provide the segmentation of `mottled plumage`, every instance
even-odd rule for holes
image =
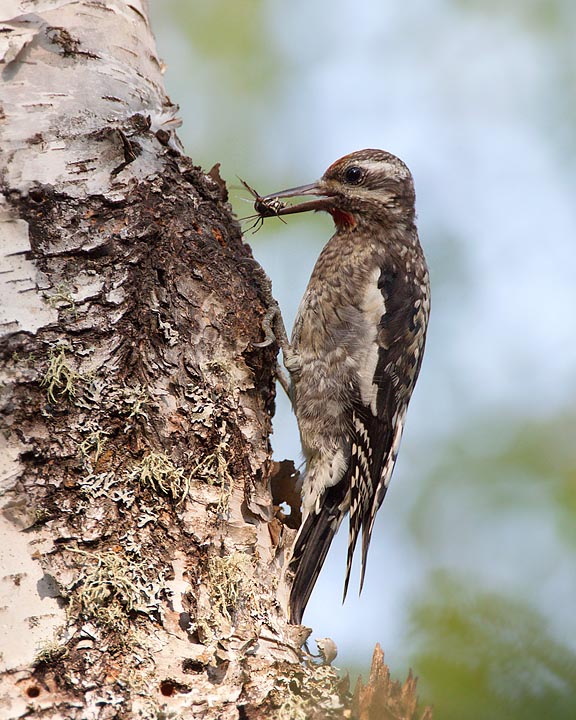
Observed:
[[[313,200],[280,209],[281,215],[310,210],[325,210],[333,216],[337,230],[318,258],[297,315],[289,348],[284,348],[285,362],[291,376],[293,402],[307,466],[302,489],[303,521],[295,542],[290,567],[294,575],[290,601],[291,620],[299,623],[331,543],[346,512],[350,512],[348,557],[344,591],[346,595],[354,551],[362,528],[361,587],[364,579],[367,555],[376,514],[384,498],[396,460],[407,407],[420,369],[429,311],[429,276],[416,230],[413,181],[408,169],[397,157],[380,150],[363,150],[346,156],[332,164],[318,183],[267,196],[265,200],[304,195],[318,196]]]

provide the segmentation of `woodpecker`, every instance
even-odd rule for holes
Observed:
[[[257,198],[255,208],[260,217],[281,216],[308,211],[326,211],[333,217],[335,232],[319,256],[297,313],[290,343],[280,341],[290,378],[290,393],[299,428],[306,468],[302,486],[302,523],[296,537],[288,570],[293,576],[290,604],[290,621],[299,625],[332,540],[347,512],[349,512],[349,533],[344,595],[345,600],[357,539],[362,528],[361,592],[365,576],[367,556],[376,515],[386,493],[398,453],[407,408],[421,365],[430,306],[429,275],[415,224],[415,194],[412,176],[404,162],[383,150],[367,149],[349,154],[333,163],[317,182]],[[312,199],[289,206],[280,199],[312,195]],[[285,337],[282,324],[279,335]]]

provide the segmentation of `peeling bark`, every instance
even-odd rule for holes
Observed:
[[[3,87],[0,109],[0,424],[0,611],[2,615],[0,671],[0,713],[3,718],[37,717],[77,719],[186,717],[203,718],[350,718],[348,689],[328,663],[319,665],[301,648],[309,630],[287,624],[282,567],[295,530],[283,523],[279,505],[287,494],[285,466],[272,484],[269,436],[274,405],[275,348],[255,348],[253,343],[261,340],[267,280],[243,241],[216,166],[208,175],[183,155],[176,133],[176,108],[166,96],[144,1],[5,0],[0,21],[0,65]]]

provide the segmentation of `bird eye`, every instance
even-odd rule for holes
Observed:
[[[344,181],[349,184],[358,184],[362,179],[364,175],[363,171],[360,167],[356,166],[352,166],[347,168],[344,174]]]

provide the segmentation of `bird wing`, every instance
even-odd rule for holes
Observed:
[[[376,514],[385,496],[398,452],[408,402],[419,370],[423,347],[426,317],[419,318],[423,308],[422,288],[408,275],[392,265],[386,265],[380,268],[377,287],[382,296],[384,310],[379,320],[377,333],[367,349],[370,358],[367,365],[376,369],[369,381],[356,389],[352,409],[352,440],[350,461],[348,469],[350,492],[350,522],[347,564],[344,592],[346,596],[355,548],[360,531],[362,527],[362,557],[360,591],[364,581],[367,555]]]

